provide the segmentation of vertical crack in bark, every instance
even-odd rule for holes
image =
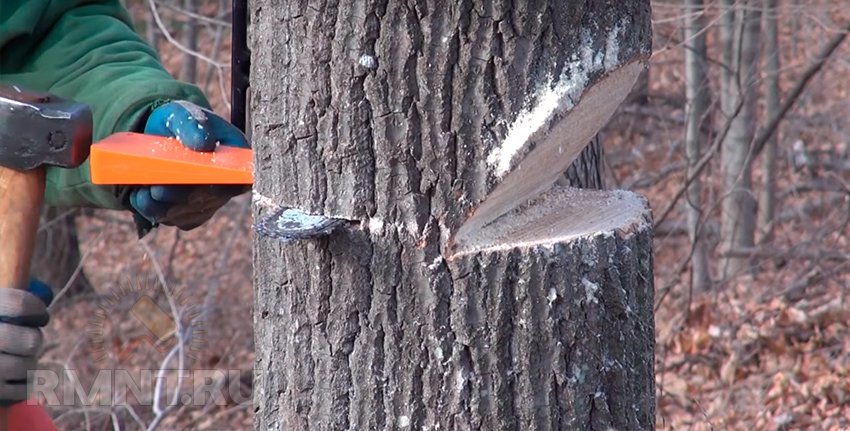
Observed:
[[[391,386],[390,395],[385,406],[388,415],[387,420],[387,425],[391,425],[397,411],[395,403],[399,397],[400,387],[400,382],[392,376],[403,374],[401,361],[403,360],[403,353],[401,347],[400,333],[399,304],[398,298],[397,285],[391,286],[391,293],[387,300],[387,326],[392,334],[392,345],[390,349],[392,358],[391,368],[386,371],[386,375],[391,377],[387,383]]]
[[[321,169],[317,181],[322,187],[316,189],[316,193],[320,193],[319,202],[319,208],[315,209],[317,214],[328,214],[328,201],[331,195],[328,175],[322,173],[327,172],[327,163],[323,153],[328,152],[336,152],[337,148],[335,139],[319,141],[320,120],[330,108],[332,112],[331,129],[339,121],[339,117],[333,109],[333,91],[328,90],[332,88],[333,48],[324,48],[315,53],[311,61],[311,68],[317,71],[319,84],[313,88],[313,92],[310,96],[310,108],[304,110],[315,117],[308,125],[316,137],[312,141],[308,147],[318,154],[316,158]],[[308,30],[317,37],[326,40],[334,40],[336,35],[338,16],[340,11],[339,0],[325,0],[320,9],[314,12],[320,17],[316,26]]]
[[[287,395],[296,390],[305,394],[299,399],[294,412],[284,413],[296,415],[300,414],[301,418],[297,417],[291,418],[297,423],[300,418],[309,429],[310,425],[313,403],[309,402],[313,397],[315,385],[315,361],[312,355],[314,338],[313,327],[309,310],[301,310],[309,304],[308,293],[312,291],[313,277],[308,277],[303,291],[296,285],[291,285],[295,298],[292,298],[291,305],[298,308],[290,311],[296,316],[304,316],[305,321],[295,323],[306,329],[303,339],[305,344],[302,348],[300,357],[294,361],[306,368],[307,377],[304,385],[296,388],[288,388]],[[307,262],[307,249],[295,250],[294,255],[301,255],[300,259],[288,259],[293,265],[287,265],[287,270],[297,268],[303,262]],[[293,337],[293,343],[299,344],[300,327]],[[293,386],[301,382],[293,381]],[[297,346],[292,349],[298,351]],[[308,268],[307,274],[311,273]],[[293,374],[297,371],[292,369]]]
[[[375,416],[374,426],[385,425],[387,421],[386,409],[384,408],[385,396],[384,383],[382,378],[385,372],[384,347],[385,339],[385,334],[382,322],[372,322],[376,327],[376,333],[374,347],[374,364],[372,365],[373,371],[378,373],[374,378],[373,384],[375,388],[374,395],[375,399],[372,405]]]
[[[550,372],[554,391],[549,393],[549,401],[554,412],[553,417],[558,419],[553,424],[552,429],[562,428],[562,411],[567,409],[559,400],[563,393],[560,389],[564,381],[568,363],[565,360],[568,347],[565,343],[569,343],[575,338],[566,331],[562,331],[562,327],[566,325],[571,317],[564,301],[568,301],[566,282],[567,264],[563,262],[548,262],[544,268],[546,280],[546,286],[550,286],[550,291],[545,295],[549,305],[548,317],[549,315],[548,327],[553,335],[553,344],[548,345],[552,350],[550,354],[553,359]]]
[[[525,281],[520,273],[517,253],[511,253],[505,268],[506,277],[502,278],[499,302],[504,303],[499,306],[502,322],[499,322],[499,326],[494,332],[498,335],[494,341],[497,348],[501,351],[497,361],[504,367],[493,381],[506,383],[503,392],[506,396],[497,398],[498,406],[498,411],[512,412],[512,414],[498,425],[506,425],[510,429],[518,429],[517,420],[519,416],[515,402],[521,400],[526,395],[518,391],[517,381],[519,377],[520,366],[517,354],[521,355],[516,337],[520,337],[525,330],[524,326],[529,323],[521,318],[517,319],[516,304],[517,289],[527,287]],[[491,414],[490,417],[497,417],[497,414]]]
[[[410,402],[408,406],[408,412],[410,419],[410,427],[413,429],[422,429],[428,407],[424,402],[423,393],[425,365],[429,362],[428,351],[425,347],[425,339],[422,332],[423,328],[422,324],[417,324],[414,332],[418,337],[420,341],[418,344],[418,357],[415,359],[411,377],[411,386]]]
[[[548,427],[550,429],[560,429],[561,421],[562,418],[560,412],[559,405],[560,404],[554,401],[563,394],[556,375],[553,373],[550,377],[550,388],[548,392],[549,403],[548,407],[550,412],[550,419]]]
[[[481,428],[482,424],[480,421],[481,416],[477,416],[473,410],[472,399],[472,393],[474,388],[471,379],[474,368],[470,346],[462,344],[458,352],[457,365],[453,382],[454,388],[450,391],[455,394],[458,411],[455,417],[460,424],[471,422],[474,427]]]
[[[446,181],[446,184],[453,185],[455,179],[460,176],[460,164],[458,163],[457,128],[454,105],[455,99],[453,90],[455,86],[456,77],[459,73],[460,45],[460,35],[456,28],[448,39],[449,47],[447,51],[445,72],[443,77],[440,97],[443,102],[441,109],[442,117],[439,138],[446,137],[446,144],[443,154],[450,155],[446,172],[450,175],[451,181]],[[439,155],[435,153],[435,161],[440,159]],[[431,167],[438,172],[440,171],[438,166]]]
[[[493,425],[488,423],[497,407],[493,405],[506,396],[501,387],[495,387],[493,380],[497,381],[502,377],[510,378],[502,370],[494,369],[502,365],[501,352],[506,346],[499,343],[500,328],[503,322],[499,321],[499,305],[496,298],[504,288],[502,279],[492,279],[493,274],[505,274],[506,262],[490,262],[487,258],[473,265],[472,277],[493,280],[493,289],[482,290],[475,295],[471,295],[467,304],[467,321],[462,322],[467,328],[472,359],[470,380],[470,403],[477,408],[476,414],[481,418],[480,427],[489,428]],[[465,283],[467,288],[473,287]]]
[[[596,393],[592,396],[590,413],[587,428],[595,430],[605,430],[612,429],[612,416],[611,411],[608,405],[606,393],[603,390],[603,388],[598,388]]]
[[[364,35],[363,46],[363,50],[372,56],[376,51],[376,43],[380,38],[382,34],[382,27],[383,19],[387,11],[388,0],[380,0],[366,6],[366,16],[365,23],[366,31]],[[367,197],[367,202],[376,202],[376,192],[379,186],[378,182],[377,169],[376,142],[373,131],[375,128],[374,119],[375,115],[372,109],[372,104],[369,100],[369,95],[364,86],[366,77],[374,77],[373,73],[369,72],[360,83],[358,90],[363,92],[363,100],[369,103],[368,111],[368,121],[364,120],[363,125],[368,124],[368,134],[369,138],[367,147],[369,151],[368,157],[372,176],[371,195]],[[377,209],[374,205],[366,209],[366,214],[370,217],[375,215]]]
[[[520,255],[520,267],[530,267],[527,277],[519,278],[515,295],[518,305],[516,314],[520,320],[528,323],[513,335],[515,346],[512,356],[519,361],[517,368],[524,371],[517,374],[517,399],[528,398],[533,407],[532,414],[516,407],[516,415],[519,421],[519,426],[526,428],[543,429],[548,416],[546,407],[548,403],[546,391],[537,389],[545,387],[550,367],[548,353],[543,346],[549,346],[553,343],[546,324],[547,314],[543,307],[547,297],[544,288],[541,271],[545,271],[546,263],[540,261],[537,256]]]

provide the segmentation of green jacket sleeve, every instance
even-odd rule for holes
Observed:
[[[3,0],[0,4],[0,81],[15,84],[27,89],[49,92],[65,98],[89,104],[93,113],[93,137],[95,141],[117,131],[142,131],[143,123],[152,109],[170,100],[188,100],[208,108],[208,103],[197,87],[175,80],[161,65],[154,50],[134,31],[128,13],[117,0],[69,0],[61,1],[39,0]],[[55,206],[83,206],[118,209],[127,207],[124,186],[95,186],[90,183],[89,167],[87,162],[77,169],[48,168],[45,204]]]

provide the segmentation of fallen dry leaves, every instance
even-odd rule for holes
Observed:
[[[781,300],[773,300],[763,304],[749,303],[739,310],[734,299],[702,298],[690,304],[692,311],[684,325],[672,328],[661,324],[659,330],[670,330],[668,334],[659,334],[658,357],[658,411],[659,427],[665,429],[780,429],[845,430],[850,427],[850,339],[847,335],[850,324],[850,304],[838,297],[822,302],[809,300],[790,305]]]

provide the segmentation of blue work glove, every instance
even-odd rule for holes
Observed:
[[[250,186],[236,185],[205,185],[199,186],[158,185],[138,187],[129,193],[129,203],[135,211],[136,220],[141,232],[161,224],[177,227],[184,230],[192,229],[206,222],[216,211],[233,197],[249,190]],[[251,147],[242,132],[221,117],[208,110],[186,101],[174,101],[161,106],[153,110],[146,123],[143,133],[176,138],[192,150],[204,152],[214,151],[218,144],[246,148]]]
[[[43,336],[40,329],[48,323],[49,317],[47,308],[53,298],[52,292],[48,286],[34,280],[29,285],[27,290],[13,289],[6,286],[0,286],[0,406],[7,406],[28,399],[28,373],[37,369],[37,357],[41,350],[43,342]]]

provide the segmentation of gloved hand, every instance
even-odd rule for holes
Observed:
[[[0,287],[0,406],[7,406],[27,399],[28,371],[36,370],[37,358],[43,344],[43,336],[39,328],[45,326],[49,320],[47,308],[53,298],[50,288],[40,282],[32,281],[26,290],[15,289]]]
[[[232,185],[179,186],[175,185],[158,186],[139,187],[131,191],[129,197],[130,204],[137,214],[137,222],[148,222],[151,227],[161,224],[178,227],[184,230],[192,229],[206,222],[216,211],[233,197],[250,189],[248,186]],[[242,132],[225,120],[214,113],[187,101],[176,101],[168,103],[153,110],[147,121],[144,131],[147,134],[177,138],[187,147],[193,150],[205,152],[214,151],[218,144],[246,148],[251,147]]]

